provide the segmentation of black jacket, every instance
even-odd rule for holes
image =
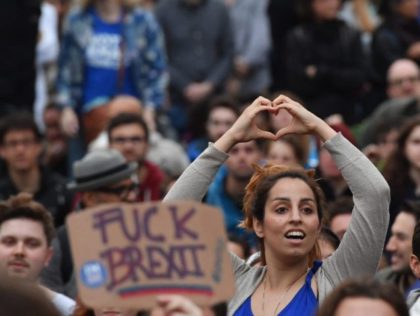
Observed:
[[[287,89],[287,80],[284,75],[286,67],[285,57],[286,47],[286,37],[289,31],[295,27],[299,22],[297,7],[297,1],[289,0],[269,0],[267,13],[270,21],[270,26],[272,42],[272,50],[271,54],[272,60],[272,69],[273,91],[278,91]]]
[[[34,101],[35,79],[35,51],[38,38],[38,22],[41,11],[41,0],[2,0],[0,3],[0,43],[2,43],[0,54],[0,114],[7,113],[5,107],[10,107],[9,111],[17,108],[31,110]]]
[[[375,78],[380,84],[385,85],[387,70],[391,63],[400,58],[407,58],[407,51],[410,45],[416,42],[420,41],[420,24],[415,20],[406,20],[396,17],[392,17],[384,21],[373,34],[371,54],[372,54],[372,64],[375,71]],[[415,61],[420,65],[420,60]]]
[[[299,96],[313,112],[322,117],[335,113],[350,114],[353,110],[353,106],[366,79],[366,64],[361,42],[360,33],[339,20],[334,20],[320,23],[309,22],[296,27],[289,34],[287,40],[287,55],[286,59],[287,71],[287,76],[291,90]],[[317,70],[316,75],[312,78],[307,75],[306,68],[310,65],[315,66]]]
[[[48,170],[49,169],[41,168],[41,181],[39,190],[34,195],[34,200],[45,206],[52,215],[54,219],[55,226],[58,227],[64,224],[66,215],[72,210],[72,194],[66,189],[66,180],[59,175]],[[7,171],[0,179],[0,200],[4,200],[8,198],[12,195],[15,195],[19,193],[16,187],[12,181]]]

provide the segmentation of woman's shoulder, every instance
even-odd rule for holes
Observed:
[[[335,288],[334,283],[332,278],[329,274],[328,272],[328,268],[323,264],[316,272],[314,275],[317,287],[318,292],[318,296],[319,302],[322,302],[323,300],[328,294],[330,292]]]
[[[230,252],[236,281],[244,279],[243,280],[247,281],[255,279],[257,280],[263,275],[264,275],[266,268],[265,266],[256,265],[252,266],[246,261],[238,257],[234,254]],[[253,283],[253,281],[250,282]]]
[[[235,273],[235,282],[237,290],[234,296],[231,300],[229,304],[230,310],[237,310],[243,303],[246,299],[252,295],[258,286],[261,282],[266,272],[266,268],[262,266],[250,266],[243,261],[239,269],[234,269]]]

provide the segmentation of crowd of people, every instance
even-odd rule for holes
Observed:
[[[14,289],[30,307],[18,303],[10,305],[10,315],[23,315],[35,307],[45,315],[165,315],[348,315],[360,308],[360,314],[420,316],[420,0],[24,0],[0,3],[0,40],[4,46],[0,64],[0,269],[8,283],[23,279]],[[96,310],[80,299],[66,222],[68,214],[107,203],[187,200],[197,200],[218,207],[223,214],[237,291],[229,302],[208,308],[196,305],[188,297],[173,295],[159,297],[153,311],[122,310],[110,305]],[[0,286],[0,313],[11,299]]]

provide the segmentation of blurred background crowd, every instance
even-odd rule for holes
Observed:
[[[398,284],[403,294],[420,285],[408,267],[414,227],[420,216],[420,1],[415,0],[66,0],[16,0],[0,2],[0,153],[2,160],[0,170],[0,199],[6,199],[20,192],[29,192],[52,213],[57,228],[64,224],[66,215],[79,207],[81,196],[68,190],[66,183],[74,177],[73,164],[89,153],[109,147],[119,150],[127,161],[138,163],[136,201],[160,200],[185,168],[211,143],[229,129],[244,108],[259,95],[272,99],[281,93],[293,97],[360,148],[383,173],[391,188],[390,226],[382,264],[382,277]],[[253,164],[269,161],[315,169],[328,202],[325,239],[334,251],[350,222],[353,205],[351,192],[331,157],[316,137],[289,135],[276,141],[238,143],[206,194],[205,201],[222,209],[232,249],[245,259],[257,250],[255,240],[237,224],[241,221],[244,190],[253,172]],[[261,116],[258,123],[261,128],[275,132],[289,123],[290,117],[285,111],[274,115]]]

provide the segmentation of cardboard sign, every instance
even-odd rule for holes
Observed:
[[[155,306],[155,296],[162,294],[178,294],[187,296],[199,305],[206,306],[227,300],[234,294],[234,286],[231,261],[227,251],[223,217],[219,209],[196,202],[189,201],[164,203],[155,202],[132,204],[107,204],[72,214],[68,218],[67,223],[77,278],[79,294],[84,303],[92,307],[114,306],[147,309]]]

